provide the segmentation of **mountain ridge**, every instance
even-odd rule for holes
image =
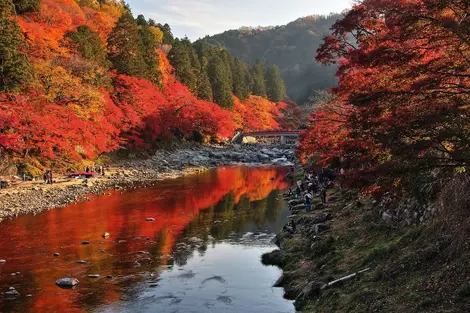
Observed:
[[[326,67],[317,63],[314,58],[317,49],[333,24],[343,14],[332,13],[328,15],[310,15],[302,17],[284,25],[272,26],[243,26],[238,29],[228,30],[222,33],[205,37],[200,40],[226,49],[234,55],[249,63],[254,63],[259,59],[268,64],[276,64],[280,68],[282,77],[286,83],[289,97],[299,103],[306,103],[313,90],[327,90],[336,82],[334,75],[336,70],[334,66]]]

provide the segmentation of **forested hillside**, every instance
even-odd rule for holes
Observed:
[[[71,0],[0,0],[0,155],[3,162],[31,170],[41,169],[45,166],[69,167],[83,160],[90,160],[104,153],[124,148],[150,148],[157,142],[177,137],[192,140],[219,140],[231,137],[237,129],[260,129],[286,127],[294,127],[292,118],[285,119],[283,112],[295,110],[295,104],[279,102],[284,99],[283,86],[274,68],[269,71],[280,88],[278,93],[253,92],[252,72],[247,65],[231,56],[227,51],[217,49],[207,54],[196,49],[188,51],[183,47],[192,45],[185,40],[174,39],[169,25],[157,23],[142,16],[134,18],[130,9],[123,3],[115,1]],[[263,88],[272,89],[261,70]],[[166,53],[172,46],[168,60]]]
[[[318,16],[314,15],[300,19],[283,26],[250,28],[252,27],[244,27],[237,30],[232,30],[210,37],[205,37],[202,41],[228,49],[233,55],[242,59],[246,62],[253,64],[259,59],[268,65],[275,64],[279,67],[282,77],[286,83],[288,96],[299,104],[305,102],[314,90],[322,90],[329,89],[335,82],[336,66],[323,66],[315,61],[315,52],[322,42],[324,36],[328,34],[330,27],[343,15],[334,14],[327,16]]]

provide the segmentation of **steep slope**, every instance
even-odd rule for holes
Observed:
[[[269,64],[275,64],[280,68],[282,76],[286,84],[288,96],[298,103],[302,103],[306,101],[312,90],[329,89],[335,82],[334,74],[336,68],[332,66],[328,67],[318,64],[315,60],[315,52],[322,42],[323,37],[327,34],[333,23],[343,15],[337,14],[326,16],[314,15],[302,18],[283,26],[257,28],[245,27],[202,39],[208,43],[226,48],[235,56],[240,58],[249,63],[254,63],[259,59]]]
[[[23,4],[20,0],[0,0],[0,28],[3,34],[0,38],[0,161],[8,167],[16,166],[19,173],[37,176],[45,168],[52,166],[57,170],[78,167],[82,161],[93,160],[104,153],[122,149],[151,149],[157,142],[180,138],[199,141],[222,140],[232,137],[236,129],[270,129],[291,127],[291,121],[283,117],[284,112],[295,111],[295,104],[275,103],[265,98],[248,94],[239,99],[231,93],[238,83],[231,84],[224,95],[233,106],[225,106],[217,99],[203,99],[188,88],[161,48],[165,40],[165,27],[142,16],[134,18],[128,8],[119,1],[31,0],[32,6],[21,10],[15,9],[15,4]],[[217,74],[220,69],[209,62]]]

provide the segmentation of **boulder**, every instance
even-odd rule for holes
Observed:
[[[276,153],[274,151],[264,148],[260,150],[261,153],[268,156],[269,157],[275,157],[276,155]]]
[[[293,199],[295,200],[290,200],[288,203],[289,206],[294,206],[300,204],[301,204],[305,201],[301,199]]]
[[[106,232],[102,234],[103,239],[104,238],[108,238],[110,235],[110,233]]]
[[[91,278],[99,278],[100,276],[100,274],[89,274],[88,277]]]
[[[79,280],[74,278],[61,278],[56,281],[56,285],[62,288],[71,288],[75,287],[79,284]]]
[[[288,162],[287,158],[283,157],[281,158],[273,159],[271,162],[274,164],[283,164],[287,162]]]
[[[6,263],[6,260],[4,259],[0,259],[0,264],[2,264]]]
[[[146,221],[151,222],[155,221],[155,218],[146,218]]]
[[[295,212],[293,211],[300,211],[305,209],[306,207],[306,205],[302,203],[303,204],[299,204],[292,207],[291,210],[291,211]]]
[[[393,220],[393,216],[388,212],[383,212],[382,215],[382,220],[384,220],[386,222],[391,222]]]
[[[322,223],[318,224],[315,224],[314,226],[314,230],[316,234],[320,234],[330,229],[329,225]]]
[[[5,296],[8,297],[15,297],[20,295],[20,294],[17,290],[13,289],[11,289],[5,292],[4,293]]]

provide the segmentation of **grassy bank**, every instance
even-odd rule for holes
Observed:
[[[330,202],[324,210],[310,213],[301,213],[293,218],[298,222],[295,234],[280,233],[277,238],[280,249],[263,257],[263,262],[280,266],[285,272],[276,285],[285,287],[285,297],[295,300],[296,309],[305,312],[470,312],[470,253],[466,241],[460,237],[467,234],[462,231],[456,232],[453,224],[439,216],[425,224],[404,226],[399,220],[384,221],[371,199],[360,198],[351,191],[333,190],[330,195]],[[362,270],[368,271],[328,287],[328,283]],[[326,222],[317,223],[323,215],[327,215]]]

